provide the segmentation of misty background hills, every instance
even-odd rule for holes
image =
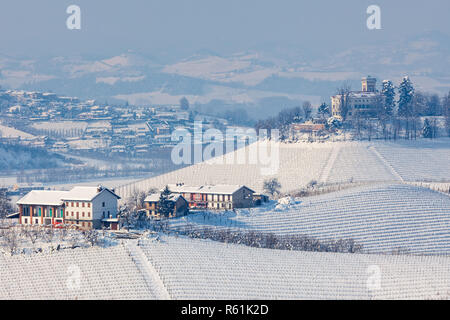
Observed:
[[[329,103],[329,98],[343,82],[351,85],[352,89],[359,89],[361,76],[371,75],[377,77],[380,83],[382,79],[391,79],[397,84],[404,75],[410,76],[417,90],[446,94],[450,87],[450,35],[438,32],[426,32],[419,35],[407,37],[395,41],[351,46],[343,50],[315,50],[310,48],[302,49],[295,45],[279,45],[275,42],[260,45],[244,52],[224,55],[208,50],[198,50],[183,58],[168,55],[158,52],[152,55],[134,50],[130,50],[114,56],[84,55],[61,55],[44,57],[0,55],[0,84],[3,89],[17,89],[54,92],[63,95],[76,96],[83,99],[95,99],[101,102],[138,105],[155,105],[178,104],[181,97],[186,96],[192,106],[201,109],[223,110],[244,107],[252,117],[259,118],[274,114],[281,109],[298,105],[306,99],[317,105],[323,101]]]

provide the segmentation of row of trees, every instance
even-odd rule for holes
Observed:
[[[207,239],[224,243],[241,244],[252,247],[285,250],[324,252],[357,253],[361,253],[363,247],[352,239],[329,240],[325,241],[304,235],[278,235],[271,233],[224,229],[219,229],[212,227],[205,227],[201,228],[191,225],[187,225],[180,233],[194,239]]]
[[[101,232],[97,230],[86,230],[82,231],[78,230],[63,228],[56,229],[52,227],[45,227],[37,225],[24,226],[16,227],[3,225],[0,231],[0,244],[6,249],[8,253],[12,255],[20,251],[23,251],[22,247],[27,243],[31,245],[34,252],[43,252],[42,248],[38,247],[46,243],[51,245],[52,250],[58,251],[64,247],[73,249],[79,247],[88,245],[92,247],[96,245],[105,245],[111,242],[111,240],[107,239],[105,230]]]
[[[269,134],[271,129],[276,129],[280,130],[280,137],[282,140],[288,137],[289,128],[292,123],[299,123],[307,121],[313,118],[314,110],[312,105],[309,101],[305,101],[302,106],[297,106],[292,108],[284,109],[277,114],[279,115],[263,120],[258,120],[255,125],[256,132],[259,132],[260,129],[267,129]],[[330,106],[323,102],[319,107],[317,111],[317,116],[323,119],[328,118],[331,114]]]

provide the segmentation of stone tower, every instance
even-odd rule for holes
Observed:
[[[376,78],[370,77],[372,76],[369,76],[362,78],[362,91],[365,92],[376,92]]]

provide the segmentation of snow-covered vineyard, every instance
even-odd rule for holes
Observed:
[[[345,183],[350,182],[397,181],[450,182],[450,139],[443,138],[432,141],[419,140],[415,141],[377,142],[344,142],[280,144],[279,151],[279,168],[276,175],[282,186],[282,191],[287,192],[300,189],[313,180],[328,184]],[[182,182],[188,185],[219,184],[235,184],[251,186],[257,192],[263,191],[263,182],[269,177],[262,174],[263,164],[226,164],[225,159],[223,164],[218,164],[211,161],[197,164],[155,177],[127,184],[117,188],[117,193],[124,198],[136,189],[145,191],[155,187],[160,188],[168,184]]]
[[[237,210],[236,213],[230,211],[222,214],[201,212],[171,221],[171,227],[176,228],[190,227],[199,228],[210,226],[221,228],[233,228],[279,234],[301,234],[325,240],[353,239],[358,243],[363,245],[363,251],[369,253],[388,253],[400,250],[412,254],[450,254],[450,196],[424,188],[403,184],[388,184],[382,183],[354,188],[332,193],[294,200],[286,198],[259,208]]]
[[[156,299],[143,276],[124,246],[116,246],[108,249],[98,248],[66,250],[53,254],[18,255],[12,256],[0,255],[0,299],[111,299]]]
[[[0,257],[0,299],[232,299],[408,299],[431,299],[450,298],[450,257],[376,255],[298,252],[252,248],[240,245],[230,245],[209,241],[170,237],[165,236],[159,241],[141,239],[139,247],[132,241],[109,249],[80,249],[48,254],[26,256]]]

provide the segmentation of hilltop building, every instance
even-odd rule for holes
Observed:
[[[343,103],[346,103],[348,111],[347,112],[347,119],[353,119],[359,116],[364,116],[368,117],[376,115],[376,108],[382,96],[380,92],[377,91],[376,86],[377,79],[370,76],[362,78],[362,91],[351,91],[345,96],[339,94],[331,97],[332,111],[332,115],[336,117],[341,117],[341,108]]]

